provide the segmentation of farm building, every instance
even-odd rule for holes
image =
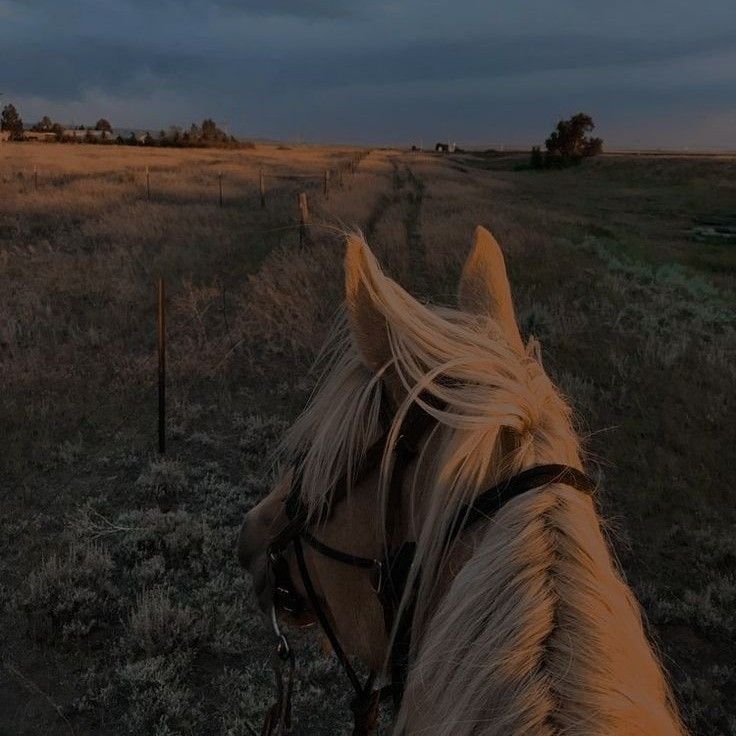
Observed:
[[[54,142],[57,138],[56,134],[52,132],[42,131],[24,131],[23,135],[23,139],[27,141]]]
[[[103,140],[111,139],[114,136],[108,131],[67,129],[63,131],[63,138],[68,139],[84,141],[86,139],[93,138]]]
[[[454,153],[456,149],[456,142],[438,142],[435,147],[435,151],[441,153]]]
[[[9,141],[11,136],[11,132],[9,131],[0,131],[0,142],[4,142]]]

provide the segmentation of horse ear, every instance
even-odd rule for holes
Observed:
[[[460,281],[458,296],[459,305],[463,311],[490,316],[498,323],[511,346],[523,355],[524,350],[517,323],[503,255],[499,245],[489,231],[479,225],[474,232],[472,248],[463,269]]]
[[[386,315],[388,308],[385,298],[383,285],[390,280],[383,273],[368,246],[360,235],[352,234],[348,236],[345,263],[345,292],[348,323],[362,361],[371,372],[376,373],[383,371],[383,380],[394,400],[398,402],[402,392],[401,381],[390,364],[392,357],[389,335],[388,321]]]

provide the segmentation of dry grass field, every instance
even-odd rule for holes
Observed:
[[[733,482],[736,440],[733,389],[736,373],[736,247],[695,243],[688,234],[695,217],[735,213],[736,158],[602,157],[566,171],[523,171],[514,157],[415,156],[394,151],[372,151],[324,200],[320,176],[351,158],[351,149],[259,147],[249,151],[187,151],[0,143],[0,736],[40,734],[250,734],[270,700],[269,637],[232,550],[242,515],[274,479],[269,454],[313,386],[308,370],[342,296],[341,228],[360,226],[392,275],[418,295],[437,303],[451,302],[474,225],[489,226],[506,251],[522,330],[541,339],[545,366],[576,407],[594,475],[600,477],[613,542],[628,580],[637,592],[693,733],[702,736],[736,734],[736,516]],[[295,707],[299,734],[345,734],[345,686],[338,671],[310,639],[298,642],[299,678]],[[155,281],[167,279],[169,443],[165,460],[156,455]],[[300,190],[308,191],[313,215],[310,243],[299,247],[296,200]],[[268,207],[261,210],[257,182],[261,166],[267,174]],[[224,203],[219,207],[218,174],[223,173]],[[145,168],[150,169],[151,197],[146,195]]]

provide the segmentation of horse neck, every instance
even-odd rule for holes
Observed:
[[[660,666],[645,637],[638,606],[612,561],[592,499],[572,488],[558,484],[519,497],[505,506],[485,528],[473,531],[475,545],[428,619],[416,653],[397,725],[408,733],[430,732],[442,736],[484,733],[508,736],[567,734],[683,734]]]

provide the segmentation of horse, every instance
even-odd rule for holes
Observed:
[[[544,371],[539,342],[521,339],[502,250],[489,231],[478,226],[460,279],[457,308],[423,305],[384,273],[360,232],[346,234],[344,307],[320,356],[322,374],[307,407],[288,432],[283,444],[293,462],[271,492],[246,515],[238,540],[239,559],[252,576],[259,602],[281,636],[280,622],[319,622],[356,690],[356,734],[373,732],[377,702],[389,693],[396,703],[393,734],[447,736],[621,736],[684,736],[686,732],[663,669],[647,637],[643,614],[612,554],[597,505],[595,485],[583,474],[583,454],[570,407]],[[373,673],[363,686],[349,658],[360,660]],[[372,687],[382,675],[389,685]]]

